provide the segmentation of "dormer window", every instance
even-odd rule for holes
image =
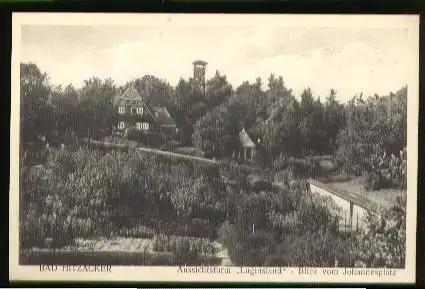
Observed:
[[[133,107],[131,109],[131,114],[136,114],[137,113],[137,109]]]
[[[138,107],[137,110],[137,114],[141,114],[139,115],[143,114],[143,107]]]
[[[125,113],[125,107],[123,106],[119,106],[119,113],[121,114]]]

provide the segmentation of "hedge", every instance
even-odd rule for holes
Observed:
[[[142,252],[109,251],[69,250],[57,250],[35,249],[28,249],[26,250],[21,250],[19,254],[19,261],[20,265],[104,265],[127,266],[171,266],[184,265],[176,257],[175,255],[169,252]],[[221,264],[221,259],[214,256],[201,256],[192,264],[186,264],[189,265],[207,265],[211,266]]]

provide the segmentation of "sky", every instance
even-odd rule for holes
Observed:
[[[192,76],[192,62],[198,58],[207,62],[207,78],[212,77],[217,70],[225,75],[234,88],[246,80],[252,82],[258,77],[262,78],[265,86],[270,73],[282,76],[287,87],[292,89],[298,97],[304,88],[310,87],[316,96],[327,97],[331,88],[337,90],[337,99],[344,102],[361,92],[367,96],[377,94],[381,95],[396,91],[408,83],[409,64],[406,60],[409,53],[407,29],[394,27],[390,28],[361,28],[343,27],[339,28],[289,27],[241,27],[151,26],[89,26],[31,25],[22,27],[20,56],[21,62],[32,62],[49,75],[51,84],[71,84],[80,88],[85,80],[95,75],[102,78],[111,77],[118,86],[130,80],[150,74],[166,80],[172,85],[176,85],[180,78],[187,79]]]

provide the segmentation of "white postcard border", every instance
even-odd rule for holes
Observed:
[[[365,283],[411,283],[415,281],[416,245],[417,180],[418,118],[419,86],[419,16],[415,15],[276,15],[223,15],[199,14],[195,15],[173,14],[125,14],[31,13],[14,13],[12,19],[12,74],[11,93],[10,162],[9,234],[9,280],[26,280],[115,281],[141,281],[224,282],[320,282]],[[247,274],[238,274],[241,268],[231,267],[233,274],[189,273],[179,273],[178,267],[129,267],[111,266],[111,272],[40,272],[39,266],[19,266],[18,261],[19,252],[18,248],[19,242],[18,218],[19,204],[19,115],[20,110],[19,99],[19,78],[21,31],[22,25],[112,25],[117,26],[205,26],[253,26],[257,27],[284,26],[306,26],[313,25],[317,27],[376,27],[405,27],[409,32],[409,43],[412,53],[406,56],[410,63],[410,80],[408,84],[408,138],[407,142],[408,158],[408,180],[406,244],[406,268],[392,271],[394,275],[377,276],[351,275],[342,275],[343,268],[337,269],[338,275],[326,275],[321,268],[317,268],[317,274],[299,274],[298,268],[286,268],[281,275]]]

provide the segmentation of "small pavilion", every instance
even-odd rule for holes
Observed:
[[[250,161],[254,160],[255,155],[256,145],[252,139],[250,137],[244,128],[242,128],[238,135],[239,144],[237,148],[234,150],[233,155],[235,157],[246,160],[250,160]]]

